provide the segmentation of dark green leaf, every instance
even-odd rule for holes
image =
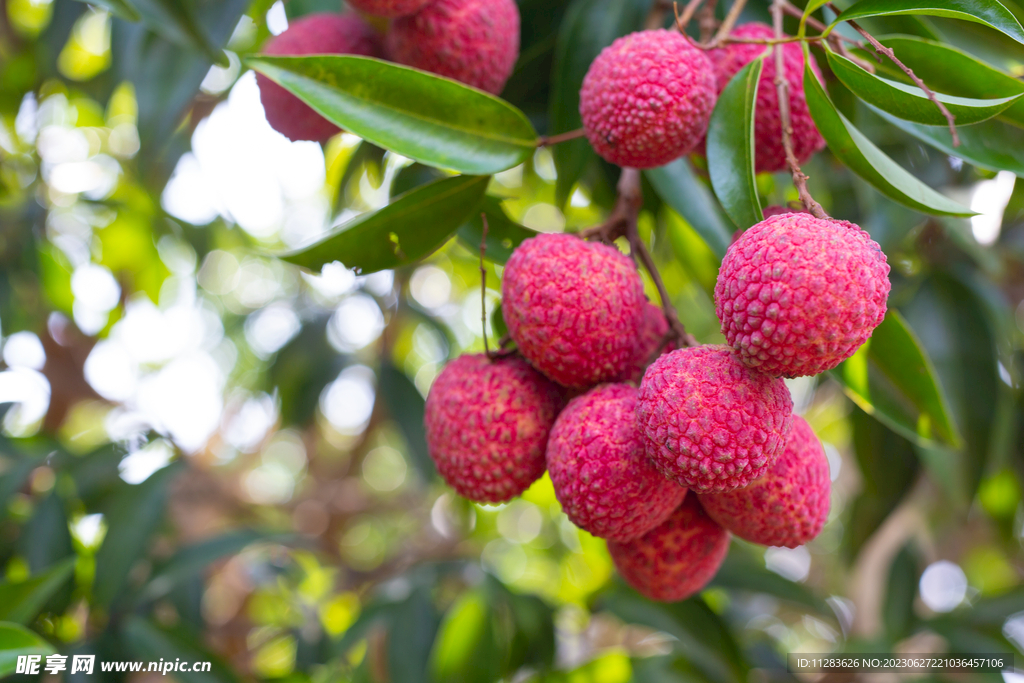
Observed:
[[[344,129],[387,149],[423,163],[476,175],[492,174],[518,165],[530,157],[536,148],[537,134],[523,113],[502,100],[483,92],[435,75],[375,59],[348,55],[321,55],[302,57],[253,57],[247,63],[295,94],[326,118]]]
[[[898,311],[890,309],[882,323],[876,328],[871,338],[850,358],[831,372],[843,385],[848,396],[862,409],[906,438],[919,444],[932,445],[939,441],[955,446],[960,440],[934,366],[916,336]]]
[[[537,235],[537,232],[516,223],[508,217],[497,198],[486,196],[483,200],[480,213],[487,215],[488,229],[485,247],[486,258],[493,262],[503,264],[507,261],[514,249],[525,240]],[[483,235],[483,221],[479,213],[475,213],[466,224],[459,228],[458,235],[461,242],[472,251],[479,251]]]
[[[391,680],[407,683],[427,683],[431,651],[440,621],[439,617],[430,599],[430,587],[413,591],[409,598],[394,607],[393,618],[388,627],[387,646],[388,654],[388,670]]]
[[[944,215],[971,216],[974,212],[940,194],[895,163],[856,128],[837,110],[809,65],[811,57],[807,54],[804,83],[808,105],[813,118],[833,154],[851,169],[886,195],[898,202],[922,212]]]
[[[946,127],[947,121],[943,114],[920,88],[886,79],[866,71],[852,61],[830,50],[826,50],[827,59],[834,74],[856,95],[866,102],[901,119],[918,123]],[[954,117],[957,127],[984,121],[1000,114],[1020,99],[1024,94],[994,99],[978,99],[936,94],[936,98],[943,103]]]
[[[391,188],[391,196],[398,196],[418,187],[445,177],[443,172],[433,167],[418,163],[414,163],[404,167],[395,175]]]
[[[651,0],[575,0],[567,11],[557,38],[552,76],[549,121],[551,134],[565,133],[583,127],[579,112],[579,93],[585,74],[598,54],[618,37],[641,28]],[[588,162],[596,156],[586,139],[577,139],[553,146],[552,153],[557,171],[556,190],[556,204],[561,208],[569,198],[573,187],[583,174]]]
[[[132,566],[148,549],[150,539],[161,523],[170,482],[181,470],[180,460],[160,470],[138,485],[126,485],[116,493],[106,516],[108,527],[104,540],[96,555],[96,570],[92,596],[96,605],[109,608],[126,588],[127,579]]]
[[[133,0],[138,13],[144,22],[151,30],[172,42],[202,52],[211,62],[227,67],[229,63],[226,56],[216,41],[209,35],[201,17],[194,11],[192,3],[175,0]]]
[[[710,585],[725,589],[767,594],[814,610],[820,614],[830,616],[834,614],[825,601],[815,595],[803,585],[793,582],[766,568],[763,562],[756,562],[751,558],[745,557],[735,546],[725,560]]]
[[[883,604],[883,620],[887,637],[890,643],[895,643],[910,635],[915,622],[914,601],[917,594],[919,575],[919,561],[913,542],[908,542],[894,558],[890,567],[885,600]]]
[[[27,624],[31,623],[45,604],[56,591],[64,585],[71,576],[75,565],[75,558],[72,557],[54,565],[40,574],[35,575],[24,581],[15,583],[8,581],[0,582],[0,621]]]
[[[661,167],[644,171],[645,175],[663,201],[680,215],[703,239],[719,259],[723,258],[728,247],[731,243],[735,227],[724,218],[718,208],[717,202],[712,194],[696,175],[686,159],[680,159]]]
[[[414,384],[406,374],[389,362],[383,362],[379,372],[379,390],[392,418],[402,432],[407,444],[407,454],[411,457],[412,463],[424,481],[429,482],[436,479],[437,473],[426,447],[424,420],[425,401]]]
[[[469,218],[478,207],[487,187],[489,176],[458,176],[443,179],[415,189],[397,198],[384,208],[361,215],[334,230],[331,234],[312,245],[280,256],[284,260],[300,266],[316,270],[328,263],[337,261],[366,274],[414,262],[439,248],[457,228]]]
[[[315,415],[323,389],[336,379],[349,362],[347,357],[340,354],[328,343],[327,328],[330,316],[324,315],[317,319],[307,322],[295,337],[279,350],[267,374],[268,391],[278,392],[281,402],[281,413],[283,424],[306,427]]]
[[[351,155],[339,180],[332,209],[332,216],[337,216],[340,211],[345,208],[345,202],[351,199],[351,193],[348,189],[351,183],[360,179],[364,172],[372,185],[379,185],[384,175],[384,157],[386,150],[366,141],[360,141]],[[397,195],[406,191],[393,188],[392,194]],[[436,173],[441,173],[435,169],[431,169]],[[412,164],[424,168],[418,164]],[[403,175],[400,170],[399,176]]]
[[[221,662],[211,653],[195,643],[189,635],[163,630],[147,620],[134,615],[125,622],[122,632],[122,639],[136,659],[151,662],[163,661],[171,664],[178,660],[191,663],[210,662],[210,671],[194,671],[182,669],[174,672],[174,677],[184,683],[232,683],[238,679],[230,668]]]
[[[38,463],[30,459],[22,459],[12,464],[0,477],[0,521],[2,521],[7,514],[8,510],[8,504],[10,497],[20,489],[24,484],[32,470]]]
[[[19,540],[20,549],[33,573],[38,573],[58,562],[75,554],[63,501],[54,489],[38,502]]]
[[[0,679],[16,672],[18,656],[35,655],[47,656],[56,652],[48,643],[35,633],[18,624],[0,622]]]
[[[500,339],[508,335],[508,329],[504,319],[501,305],[500,302],[495,307],[491,317],[491,326],[496,336]]]
[[[841,22],[876,17],[907,15],[927,15],[964,20],[986,25],[1005,34],[1020,43],[1024,43],[1024,29],[1014,15],[996,0],[860,0],[840,14],[830,27],[830,31]]]
[[[141,16],[137,10],[126,0],[78,0],[106,9],[114,16],[130,22],[135,22],[140,20]]]
[[[720,95],[711,117],[707,137],[707,150],[708,170],[712,186],[723,208],[737,227],[744,230],[763,220],[756,180],[754,134],[754,112],[757,100],[758,86],[764,63],[764,56],[750,62],[732,78]]]

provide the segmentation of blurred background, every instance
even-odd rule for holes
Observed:
[[[930,356],[963,443],[955,448],[912,439],[868,415],[827,375],[788,382],[796,405],[826,445],[834,488],[830,520],[818,539],[796,550],[754,547],[737,540],[719,576],[702,595],[677,605],[650,604],[615,578],[604,542],[574,528],[561,512],[547,476],[512,504],[487,507],[459,499],[439,480],[424,447],[423,397],[448,358],[482,349],[479,251],[472,226],[416,267],[359,277],[336,262],[316,275],[275,260],[271,254],[298,245],[432,177],[433,171],[343,133],[324,145],[289,141],[268,127],[253,74],[240,61],[303,13],[341,10],[337,0],[139,0],[142,21],[126,21],[119,1],[0,0],[0,411],[0,621],[25,625],[51,649],[112,660],[213,659],[213,673],[174,675],[187,682],[286,679],[290,681],[789,681],[783,662],[788,651],[1002,652],[1024,648],[1022,339],[1024,335],[1024,186],[1011,171],[991,172],[933,150],[832,92],[866,133],[912,173],[980,212],[971,220],[929,218],[892,204],[823,152],[806,167],[814,194],[833,215],[858,222],[882,245],[893,268],[891,305],[903,313]],[[696,164],[684,202],[695,212],[683,218],[649,188],[641,223],[685,324],[702,342],[721,342],[711,297],[719,260],[692,225],[695,216],[725,225]],[[620,33],[640,27],[650,4],[641,0],[523,0],[523,57],[504,95],[547,132],[552,65],[582,42],[580,13],[616,13]],[[537,231],[573,230],[599,223],[612,207],[616,169],[588,156],[580,182],[560,187],[551,150],[540,149],[529,163],[494,176],[490,190],[511,220]],[[870,24],[873,30],[937,36],[1024,77],[1024,49],[981,28],[939,19],[895,18]],[[771,204],[797,199],[788,178],[763,175],[758,183]],[[501,263],[487,262],[486,307],[498,305]],[[766,18],[766,2],[752,2],[745,19]],[[485,330],[492,342],[503,334],[499,316]]]

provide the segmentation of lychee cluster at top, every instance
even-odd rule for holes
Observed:
[[[264,54],[279,56],[327,54],[348,54],[386,59],[453,79],[494,94],[500,93],[511,74],[519,55],[520,17],[515,0],[349,0],[348,4],[358,12],[310,14],[293,21],[287,29],[267,42],[263,49]],[[262,74],[257,77],[267,121],[273,128],[290,139],[323,142],[338,132],[338,128],[294,96]],[[375,28],[388,20],[384,35]]]

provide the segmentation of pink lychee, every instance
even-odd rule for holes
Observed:
[[[636,425],[635,412],[638,390],[629,384],[606,384],[572,400],[557,418],[548,442],[546,462],[556,495],[570,521],[596,536],[618,541],[629,541],[642,535],[663,522],[682,502],[687,490],[664,477],[647,461]]]
[[[698,592],[713,579],[728,552],[730,536],[728,532],[712,520],[701,507],[696,496],[688,495],[672,515],[662,524],[636,540],[623,543],[609,542],[608,548],[617,569],[627,582],[643,595],[655,601],[672,602],[682,600]]]
[[[292,22],[286,30],[266,43],[262,49],[265,55],[288,56],[323,54],[350,54],[377,57],[383,56],[383,47],[380,37],[373,28],[356,14],[319,13],[304,16]],[[323,142],[339,132],[339,128],[319,114],[298,98],[264,75],[257,73],[257,81],[266,118],[274,129],[293,141],[305,140]]]
[[[852,223],[799,213],[773,216],[747,230],[728,250],[721,266],[715,290],[716,309],[725,337],[746,364],[774,376],[794,377],[817,374],[832,368],[856,352],[885,317],[890,284],[885,254],[866,232]]]
[[[524,241],[513,253],[506,265],[502,283],[502,310],[510,335],[520,351],[536,368],[555,381],[567,387],[583,388],[621,377],[634,361],[637,351],[636,332],[640,327],[645,299],[641,278],[633,262],[612,246],[583,240],[571,234],[542,234]]]
[[[518,356],[492,360],[481,354],[462,356],[447,365],[434,382],[427,397],[425,412],[426,439],[429,452],[444,480],[465,498],[480,502],[496,503],[506,501],[520,494],[545,471],[545,449],[549,433],[562,405],[559,389]]]
[[[714,68],[706,55],[677,31],[649,30],[634,33],[618,39],[602,51],[589,68],[580,91],[580,112],[587,137],[595,151],[607,161],[624,167],[651,168],[665,164],[693,150],[705,134],[716,97]]]
[[[417,13],[394,21],[386,38],[388,53],[396,62],[453,79],[493,94],[500,93],[512,72],[519,55],[520,35],[520,16],[515,0],[435,0]]]
[[[794,415],[793,426],[782,453],[767,473],[743,489],[722,493],[700,495],[700,502],[709,515],[718,523],[741,538],[754,543],[770,546],[798,547],[810,541],[819,534],[829,514],[831,486],[829,464],[821,443],[805,420]]]
[[[774,80],[777,72],[775,58],[770,54],[765,60],[758,88],[755,116],[755,167],[757,172],[778,172],[787,168],[783,143],[778,94]],[[804,69],[804,54],[800,43],[782,44],[785,65],[784,73],[788,83],[794,152],[801,165],[826,145],[814,122],[808,108],[803,87]],[[718,93],[722,91],[736,73],[749,63],[764,54],[765,45],[750,43],[730,43],[723,47],[708,51],[708,56],[715,65]],[[760,23],[749,23],[735,29],[731,35],[737,38],[760,40],[774,39],[773,27]],[[821,72],[812,57],[811,68],[820,80]]]
[[[372,15],[393,18],[414,14],[434,0],[347,0],[348,4],[359,11]]]
[[[638,425],[645,441],[645,452],[657,469],[670,478],[699,493],[731,490],[744,487],[764,474],[782,450],[791,425],[792,400],[783,381],[746,367],[726,346],[702,346],[677,350],[662,356],[649,367],[641,383],[637,414]]]

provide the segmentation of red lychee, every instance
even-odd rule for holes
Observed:
[[[665,164],[693,150],[705,134],[716,97],[714,68],[708,58],[676,30],[648,30],[634,33],[618,39],[602,51],[589,68],[580,91],[580,112],[587,137],[596,152],[609,162],[625,167],[650,168]]]
[[[348,4],[359,11],[372,15],[392,18],[410,15],[416,13],[434,0],[347,0]]]
[[[661,308],[647,301],[644,306],[641,323],[637,335],[638,339],[636,346],[637,352],[631,365],[618,380],[623,382],[632,381],[638,384],[647,366],[659,351],[663,353],[674,349],[675,345],[671,342],[666,343],[665,339],[669,329],[669,325]]]
[[[266,55],[287,56],[322,54],[350,54],[377,57],[383,56],[383,47],[380,37],[372,27],[355,14],[318,13],[305,16],[292,22],[287,30],[268,41],[262,49]],[[266,118],[274,129],[293,141],[305,140],[323,142],[339,132],[339,128],[321,116],[298,98],[264,75],[256,74]]]
[[[645,452],[657,469],[670,478],[699,493],[731,490],[744,487],[764,474],[782,450],[791,425],[792,400],[783,381],[748,368],[726,346],[702,346],[677,350],[662,356],[649,367],[641,383],[637,414],[638,425],[645,441]]]
[[[787,166],[782,138],[782,130],[778,95],[775,83],[776,61],[770,54],[765,60],[758,88],[755,116],[755,167],[757,172],[776,172],[784,170]],[[784,72],[788,82],[794,151],[800,164],[825,147],[825,142],[815,125],[808,108],[803,87],[804,57],[800,43],[782,44],[785,65]],[[708,51],[708,56],[715,65],[719,92],[723,90],[736,73],[765,52],[765,44],[731,43],[723,47]],[[774,39],[773,27],[760,23],[749,23],[735,29],[731,35],[737,38],[761,40]],[[821,81],[821,71],[812,58],[810,67]]]
[[[819,534],[828,516],[830,505],[831,484],[829,465],[823,447],[811,428],[803,418],[794,415],[793,425],[784,449],[769,471],[744,489],[722,493],[700,495],[700,502],[709,515],[718,523],[736,535],[750,542],[771,546],[798,547],[810,541]]]
[[[513,253],[506,266],[502,282],[502,311],[510,334],[522,354],[540,371],[563,386],[582,388],[621,377],[634,361],[637,351],[636,332],[640,327],[645,302],[642,281],[634,263],[615,248],[601,243],[587,242],[571,234],[542,234],[524,241]]]
[[[569,519],[576,525],[596,536],[617,541],[627,541],[637,538],[663,522],[682,502],[687,490],[664,477],[647,461],[636,425],[635,412],[638,390],[629,384],[606,384],[572,400],[557,418],[548,442],[546,462],[556,495]]]
[[[444,480],[465,498],[480,502],[496,503],[506,501],[520,494],[545,471],[545,448],[550,430],[562,405],[559,388],[541,375],[520,357],[509,357],[494,361],[481,354],[462,356],[447,365],[432,385],[426,402],[425,415],[426,440],[429,452]]]
[[[727,340],[746,364],[774,376],[794,377],[817,374],[834,367],[854,353],[870,337],[875,327],[884,319],[890,285],[885,254],[864,230],[849,222],[815,217],[804,213],[773,216],[747,230],[726,252],[715,288],[716,310]]]
[[[728,552],[730,536],[728,532],[712,520],[701,507],[696,496],[688,495],[677,509],[665,522],[638,539],[626,543],[608,542],[608,548],[617,569],[627,582],[643,595],[653,600],[671,602],[682,600],[700,591],[714,577]]]
[[[520,36],[520,16],[515,0],[435,0],[417,13],[394,21],[386,38],[388,53],[396,62],[453,79],[493,94],[500,93],[512,72],[519,54]]]

